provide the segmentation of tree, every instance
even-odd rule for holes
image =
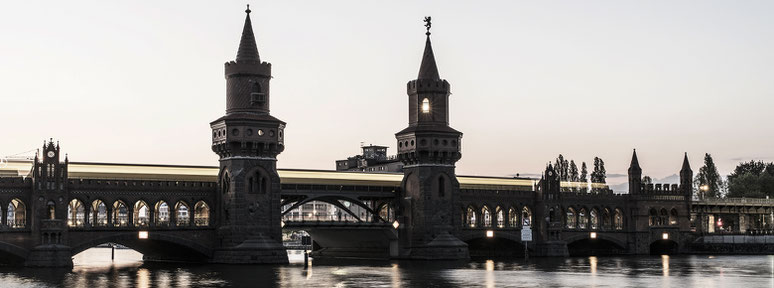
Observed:
[[[576,182],[580,181],[579,180],[579,172],[577,166],[574,161],[575,160],[570,160],[569,169],[569,181]]]
[[[559,177],[560,181],[569,181],[569,161],[565,159],[563,155],[561,153],[555,161],[554,167]]]
[[[592,183],[606,183],[606,171],[604,167],[604,161],[600,158],[595,156],[594,161],[594,169],[592,173],[591,174],[591,179]]]
[[[646,175],[642,177],[642,183],[645,184],[652,184],[653,182],[651,177]]]
[[[588,182],[587,176],[588,172],[587,170],[587,166],[585,162],[582,162],[580,175],[579,177],[579,181],[584,183]]]
[[[714,198],[720,198],[721,196],[720,189],[723,184],[721,178],[719,174],[712,158],[710,154],[705,153],[704,166],[699,169],[699,172],[696,176],[694,181],[699,188],[700,193],[702,193],[703,197]]]
[[[774,197],[774,162],[770,163],[765,163],[761,161],[752,161],[740,163],[728,177],[727,183],[727,197],[746,197],[755,198]]]

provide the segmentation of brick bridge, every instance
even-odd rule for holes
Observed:
[[[248,9],[236,60],[225,63],[226,115],[210,123],[212,149],[219,157],[218,167],[77,163],[62,155],[59,144],[48,140],[31,161],[12,161],[0,170],[0,260],[32,266],[70,266],[72,255],[102,243],[117,242],[143,253],[147,260],[180,260],[219,263],[288,263],[287,254],[282,244],[282,230],[303,229],[313,235],[316,257],[357,256],[406,259],[467,259],[472,255],[507,255],[522,250],[520,230],[529,225],[535,238],[526,245],[537,255],[562,256],[572,253],[600,253],[639,254],[682,251],[704,233],[737,233],[771,229],[772,201],[725,200],[721,202],[692,201],[692,174],[686,154],[680,173],[680,185],[641,184],[642,172],[635,152],[629,170],[629,194],[614,194],[604,185],[560,182],[550,164],[539,179],[456,176],[454,167],[461,157],[462,133],[449,126],[451,84],[439,76],[428,30],[418,76],[407,83],[408,126],[396,134],[398,159],[404,164],[403,173],[362,173],[276,169],[277,155],[284,151],[286,123],[270,114],[271,65],[259,57]],[[333,204],[342,213],[325,219],[309,219],[294,210],[319,203]]]

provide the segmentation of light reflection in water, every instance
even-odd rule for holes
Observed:
[[[589,258],[590,268],[590,272],[592,275],[596,275],[597,271],[597,266],[598,260],[596,256],[590,256]]]
[[[485,264],[486,276],[485,274],[486,287],[490,288],[495,287],[494,262],[493,260],[486,260]]]
[[[150,271],[145,268],[141,268],[137,271],[136,275],[137,273],[136,287],[142,288],[146,288],[151,286],[150,283]]]
[[[669,266],[670,256],[668,255],[663,255],[661,256],[662,260],[662,268],[664,278],[669,276]]]
[[[397,288],[402,287],[401,274],[398,263],[394,263],[390,266],[392,266],[391,273],[391,279],[392,287]]]

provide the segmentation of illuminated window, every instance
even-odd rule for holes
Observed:
[[[430,111],[430,104],[428,99],[426,98],[424,98],[422,102],[422,112],[425,113],[429,113]]]

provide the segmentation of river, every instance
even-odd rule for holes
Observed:
[[[16,267],[0,267],[0,287],[268,287],[700,287],[704,288],[721,287],[774,287],[774,256],[717,256],[699,255],[665,256],[621,256],[557,258],[532,258],[528,260],[479,259],[467,262],[375,261],[357,260],[335,261],[312,261],[310,268],[304,269],[302,253],[291,251],[291,264],[275,266],[192,264],[174,263],[143,263],[141,254],[129,249],[116,249],[115,260],[111,261],[109,248],[93,248],[75,256],[73,269],[39,269]]]

